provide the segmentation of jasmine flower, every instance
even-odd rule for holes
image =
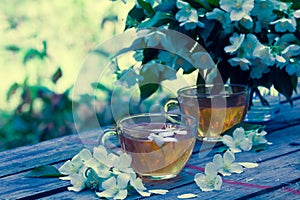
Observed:
[[[268,142],[265,137],[266,134],[267,136],[267,132],[266,131],[256,132],[252,131],[249,133],[249,137],[252,141],[253,146],[259,145],[262,144],[267,144]]]
[[[177,21],[181,22],[179,26],[183,26],[188,30],[196,28],[197,26],[202,27],[204,27],[204,24],[198,21],[198,13],[196,9],[192,8],[190,4],[189,3],[178,0],[176,4],[176,5],[179,10],[176,14],[175,17]]]
[[[232,172],[233,173],[242,173],[243,171],[243,169],[241,165],[237,163],[234,163],[235,159],[234,153],[233,153],[229,150],[227,150],[224,154],[223,158],[222,155],[218,154],[215,155],[213,159],[213,162],[217,169],[219,173],[220,173],[224,176],[230,176]]]
[[[121,151],[118,152],[119,156],[114,161],[113,167],[114,165],[113,172],[116,174],[120,174],[125,173],[129,174],[134,173],[134,170],[131,168],[132,158],[130,155]]]
[[[207,191],[220,190],[220,189],[222,185],[222,181],[221,177],[217,174],[217,169],[214,163],[207,163],[205,167],[205,174],[199,173],[198,173],[195,175],[194,180],[198,186],[203,191]]]
[[[249,70],[249,65],[250,67],[251,63],[248,59],[244,58],[235,57],[230,59],[227,61],[231,64],[230,65],[235,67],[236,66],[240,66],[242,70]]]
[[[252,18],[248,15],[247,15],[243,17],[239,22],[242,26],[249,30],[250,29],[253,27],[253,22]]]
[[[130,181],[130,185],[142,196],[147,197],[151,195],[151,193],[146,191],[147,190],[142,182],[142,179],[137,177],[135,173],[132,173],[131,176]]]
[[[230,38],[231,45],[230,46],[226,46],[224,49],[226,53],[233,53],[237,51],[243,42],[245,37],[245,34],[241,34],[239,35],[236,33],[234,33]]]
[[[253,53],[257,46],[261,45],[260,41],[257,38],[254,34],[247,34],[245,39],[242,44],[241,47],[243,51],[243,56],[244,54],[245,58],[254,58],[254,57]]]
[[[108,167],[94,158],[92,158],[85,162],[85,164],[86,168],[91,168],[96,173],[99,178],[107,178],[111,176],[111,174],[110,167]]]
[[[230,14],[230,19],[233,21],[238,21],[240,20],[247,15],[249,15],[250,11],[253,9],[254,5],[254,0],[220,0],[220,7]]]
[[[128,183],[130,179],[130,176],[126,174],[120,174],[116,177],[118,178],[112,177],[104,181],[101,186],[105,190],[101,192],[96,192],[96,195],[101,198],[102,197],[107,198],[120,199],[124,199],[126,198],[128,193],[127,188]]]
[[[284,32],[288,31],[291,32],[295,32],[296,30],[297,23],[296,22],[295,18],[283,18],[279,19],[270,23],[270,24],[274,25],[275,23],[275,30],[278,32]]]
[[[171,136],[174,136],[174,132],[161,132],[159,133],[151,133],[148,137],[149,140],[154,141],[157,145],[157,146],[161,147],[165,142],[177,142],[179,141],[175,138]]]
[[[222,138],[222,142],[227,146],[228,146],[231,151],[235,153],[243,151],[247,151],[251,150],[252,146],[252,141],[248,138],[245,136],[245,132],[243,128],[238,128],[234,130],[233,135],[232,137],[228,135],[224,135]]]
[[[262,45],[258,45],[255,49],[253,53],[253,57],[254,56],[260,59],[260,61],[264,64],[268,66],[272,66],[275,62],[275,57],[272,55],[271,48],[267,46],[260,44]]]
[[[82,150],[70,160],[66,161],[59,169],[59,172],[62,174],[67,175],[71,175],[75,174],[79,172],[82,167],[83,169],[84,163],[84,162],[92,158],[92,156],[91,152],[87,149],[84,149]]]
[[[74,174],[70,176],[70,181],[72,185],[73,186],[71,186],[67,188],[69,191],[73,191],[78,192],[84,189],[85,187],[85,180],[86,180],[84,176],[81,174]]]

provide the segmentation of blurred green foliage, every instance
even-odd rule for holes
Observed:
[[[90,50],[97,45],[117,33],[123,31],[122,15],[126,16],[127,10],[122,3],[113,3],[109,1],[86,0],[67,0],[63,1],[57,0],[50,1],[44,0],[28,0],[24,1],[14,0],[1,0],[0,5],[0,29],[1,33],[0,42],[0,79],[2,83],[0,90],[0,151],[24,145],[36,143],[45,140],[73,133],[75,131],[72,108],[76,103],[71,96],[72,86],[80,69],[80,65]],[[113,122],[111,117],[103,117],[111,111],[105,111],[104,106],[109,97],[103,97],[104,104],[99,109],[99,118],[107,124]]]

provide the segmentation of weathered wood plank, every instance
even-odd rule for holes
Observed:
[[[300,130],[300,125],[295,127],[291,127],[285,130],[287,133],[283,136],[281,131],[277,131],[271,134],[269,138],[274,144],[267,147],[265,151],[259,152],[244,152],[241,154],[237,154],[236,158],[240,161],[247,161],[263,163],[261,162],[267,162],[273,158],[279,157],[285,155],[284,159],[289,158],[286,156],[291,156],[295,152],[300,150],[300,146],[289,145],[289,141],[300,141],[300,134],[295,134],[295,132]],[[179,188],[184,185],[191,183],[193,183],[193,177],[188,177],[189,175],[183,172],[178,177],[173,180],[163,181],[159,183],[160,187],[162,184],[166,189]],[[211,161],[216,149],[212,150],[207,156],[203,158],[199,158],[197,153],[193,154],[188,164],[194,166],[200,167],[204,167],[206,163]],[[156,182],[145,182],[148,188],[154,187],[158,187]],[[73,195],[77,196],[79,194],[65,194],[69,192],[67,192],[62,195],[69,195],[73,196]],[[195,173],[195,171],[187,169],[186,167],[185,171]],[[256,170],[264,169],[260,165]],[[1,186],[0,189],[1,192]]]
[[[249,199],[253,200],[269,199],[276,200],[283,200],[281,199],[288,200],[296,200],[300,199],[300,182],[296,182],[298,183],[290,184],[289,184],[280,189],[255,197]]]
[[[280,188],[287,183],[292,181],[296,182],[300,180],[300,170],[295,170],[295,166],[298,161],[297,159],[300,155],[300,151],[299,151],[292,154],[276,158],[272,160],[269,160],[260,164],[259,168],[250,169],[246,169],[242,174],[233,174],[232,176],[223,178],[223,185],[220,191],[203,192],[198,188],[196,184],[189,184],[169,191],[168,195],[168,199],[175,199],[178,195],[192,192],[193,193],[198,195],[197,199],[246,199],[252,197],[257,194],[258,195],[264,192],[267,192],[273,188]],[[164,198],[161,196],[154,196],[146,199],[159,199]]]
[[[30,146],[26,146],[2,152],[0,152],[0,177],[1,177],[31,169],[38,166],[47,164],[51,164],[66,160],[73,156],[81,150],[84,146],[82,141],[77,134],[72,135],[47,141],[34,145]],[[98,135],[100,131],[91,131],[84,134],[84,140],[88,140]],[[91,143],[96,141],[93,140],[88,142]]]

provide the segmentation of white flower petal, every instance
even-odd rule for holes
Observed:
[[[72,162],[69,160],[67,161],[58,169],[61,174],[65,175],[69,175],[75,173],[74,169],[73,171]]]
[[[126,198],[128,193],[127,189],[123,190],[119,190],[117,194],[115,196],[114,194],[114,199],[125,199]]]
[[[240,144],[241,149],[245,151],[250,151],[252,148],[252,141],[251,141],[247,138],[243,140]]]
[[[186,194],[182,194],[177,196],[177,198],[182,199],[194,198],[198,196],[198,195],[192,193],[188,193]]]
[[[149,197],[151,194],[150,192],[146,192],[141,190],[136,190],[141,196],[145,197]]]
[[[242,173],[243,171],[243,169],[241,165],[237,163],[234,163],[230,165],[229,170],[233,173]]]
[[[229,149],[231,150],[230,151],[234,153],[237,153],[242,152],[240,149],[233,147]]]
[[[235,146],[233,140],[233,138],[232,137],[228,135],[224,135],[222,138],[222,142],[227,146],[230,147],[234,147]]]
[[[166,132],[160,132],[158,135],[162,137],[169,137],[174,135],[174,132],[168,131],[164,131]]]
[[[221,176],[217,175],[215,182],[214,189],[216,190],[220,190],[222,185],[222,180]]]
[[[154,190],[149,190],[150,193],[164,195],[169,192],[169,190],[157,189],[152,189]]]
[[[83,162],[90,159],[91,157],[92,159],[92,155],[90,151],[91,150],[86,149],[82,149],[79,153],[78,155],[81,159]]]
[[[115,194],[116,191],[112,190],[105,190],[101,192],[96,192],[96,195],[101,198],[101,197],[104,198],[102,197],[107,198],[112,198]]]
[[[124,174],[119,174],[117,177],[117,187],[121,189],[122,189],[126,188],[130,179],[130,176],[128,174],[122,173]]]
[[[187,133],[187,131],[183,130],[179,131],[178,129],[178,131],[174,131],[176,134],[181,135],[186,135]]]
[[[253,168],[258,167],[259,164],[258,163],[248,162],[238,162],[238,164],[239,164],[246,168]]]
[[[132,161],[132,157],[129,154],[125,153],[120,153],[119,159],[118,160],[117,165],[115,165],[116,168],[121,169],[130,167]]]
[[[209,176],[216,176],[217,174],[217,170],[215,165],[213,164],[215,163],[210,163],[212,162],[208,163],[207,163],[205,167],[205,174]]]
[[[218,170],[219,169],[223,166],[223,159],[221,155],[220,154],[216,154],[213,158],[213,162]]]
[[[236,128],[233,133],[233,136],[234,140],[243,140],[245,137],[245,133],[244,129],[240,127],[241,128]]]
[[[146,189],[143,183],[141,178],[135,178],[137,179],[132,179],[130,180],[130,184],[137,190],[146,190]]]
[[[224,153],[224,154],[223,158],[225,163],[233,163],[235,159],[234,153],[232,151],[228,150]]]
[[[218,172],[224,176],[230,176],[231,174],[231,172],[227,170],[226,170],[223,168],[218,171]]]
[[[102,182],[102,188],[106,190],[112,188],[112,187],[116,187],[116,184],[117,182],[115,177],[112,177]]]
[[[177,142],[179,141],[175,138],[167,137],[163,139],[163,141],[168,142]]]

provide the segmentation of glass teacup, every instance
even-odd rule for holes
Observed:
[[[221,140],[222,135],[226,130],[243,121],[248,108],[248,89],[245,85],[231,84],[203,84],[183,88],[178,90],[178,95],[177,99],[170,99],[165,105],[165,111],[168,111],[171,104],[179,106],[182,113],[193,116],[198,120],[198,138],[201,140],[216,142]]]
[[[192,153],[197,136],[197,120],[191,116],[177,114],[159,113],[145,113],[147,114],[142,114],[125,117],[118,122],[115,131],[107,131],[100,137],[101,143],[105,145],[108,135],[117,135],[122,149],[132,157],[132,167],[138,175],[155,180],[167,179],[175,177],[182,169],[187,162]]]

